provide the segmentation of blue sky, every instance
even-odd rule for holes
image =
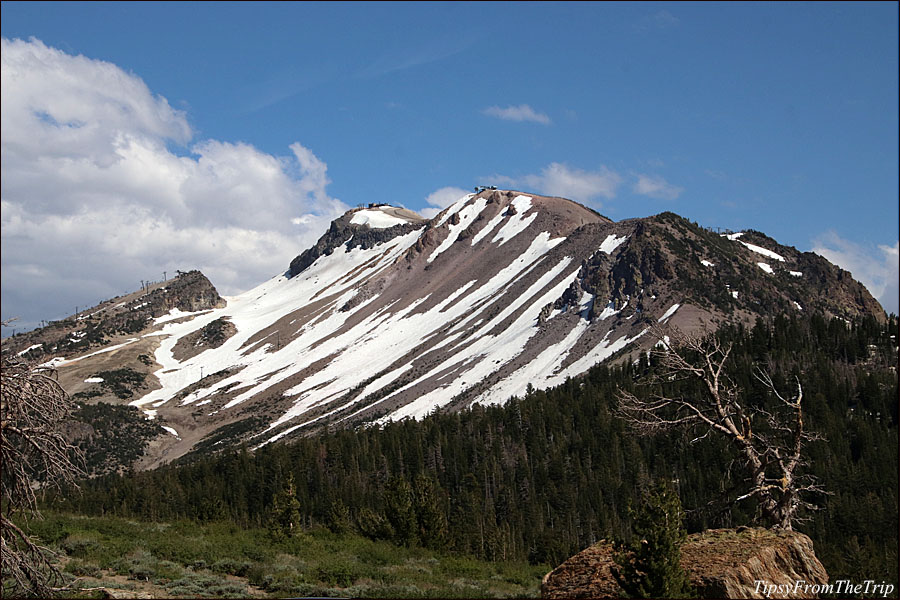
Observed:
[[[360,202],[391,202],[431,215],[474,185],[488,184],[573,198],[616,220],[673,211],[703,225],[763,231],[785,244],[820,252],[864,282],[889,311],[898,312],[898,5],[894,3],[230,3],[53,3],[3,1],[0,24],[3,40],[3,319],[19,315],[22,328],[139,287],[141,279],[162,278],[162,271],[200,267],[225,294],[239,293],[279,272],[322,232],[330,219]]]

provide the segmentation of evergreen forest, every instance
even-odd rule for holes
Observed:
[[[280,527],[279,522],[305,530],[320,526],[413,547],[439,548],[489,561],[519,560],[554,565],[600,539],[622,539],[631,529],[631,511],[642,491],[662,480],[677,491],[686,514],[686,532],[751,524],[756,510],[752,499],[734,503],[744,484],[733,450],[723,439],[687,431],[641,438],[613,414],[617,389],[647,395],[645,381],[656,365],[645,353],[637,361],[600,365],[554,389],[530,392],[501,406],[474,406],[468,410],[374,427],[325,431],[284,443],[191,455],[187,460],[151,471],[107,475],[82,482],[79,490],[44,499],[52,510],[152,521],[192,520],[199,523],[225,523],[240,528]],[[752,375],[755,366],[765,369],[778,386],[788,390],[795,377],[803,383],[806,426],[825,438],[806,447],[809,471],[829,492],[815,499],[821,507],[795,528],[809,535],[831,579],[882,579],[898,584],[898,433],[897,318],[892,316],[885,325],[869,318],[854,322],[799,314],[758,320],[753,327],[727,326],[716,334],[733,345],[728,374],[742,389],[747,402],[767,404],[767,389]],[[691,394],[691,381],[671,383],[681,394]]]

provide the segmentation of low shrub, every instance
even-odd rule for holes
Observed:
[[[234,582],[224,581],[215,576],[194,574],[192,573],[171,582],[164,586],[168,594],[175,597],[231,598],[246,598],[249,594],[246,585]]]
[[[444,560],[441,566],[441,570],[447,575],[455,578],[474,579],[486,576],[485,569],[485,564],[473,559],[465,557],[449,557]]]
[[[86,558],[90,556],[100,549],[100,544],[94,537],[86,534],[76,533],[67,537],[60,545],[61,548],[69,557]]]
[[[145,550],[139,548],[128,556],[116,561],[111,565],[114,571],[119,574],[128,576],[129,579],[144,581],[150,581],[155,574],[158,560]]]
[[[211,570],[218,573],[228,574],[240,577],[245,577],[251,569],[252,564],[248,561],[244,561],[232,558],[225,558],[216,562],[211,566]]]
[[[138,563],[130,566],[128,570],[128,575],[130,579],[142,581],[149,581],[154,574],[153,566],[143,563]]]
[[[153,581],[156,582],[172,581],[183,577],[184,573],[184,569],[182,566],[170,561],[159,561],[154,565]]]
[[[99,577],[103,571],[95,564],[88,563],[78,559],[73,559],[67,563],[64,569],[64,572],[69,573],[77,577]]]
[[[336,563],[335,564],[325,565],[319,567],[316,572],[316,576],[319,581],[327,585],[336,586],[344,588],[349,587],[355,581],[356,577],[354,570],[349,564]]]
[[[271,573],[271,568],[255,562],[247,572],[248,582],[252,585],[267,590],[274,580],[274,578]]]
[[[73,532],[68,522],[70,520],[56,515],[45,515],[45,519],[36,520],[32,520],[29,524],[30,531],[46,544],[57,544],[68,537]]]

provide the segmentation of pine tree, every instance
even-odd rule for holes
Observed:
[[[289,473],[287,480],[281,490],[275,494],[269,520],[269,532],[275,539],[282,539],[286,537],[293,537],[300,529],[301,524],[300,503],[296,496],[293,473]]]
[[[414,481],[414,493],[416,514],[421,542],[426,547],[434,549],[441,548],[446,543],[447,535],[447,519],[441,504],[440,489],[434,480],[420,473]]]
[[[364,507],[358,511],[356,522],[357,527],[361,534],[373,540],[386,540],[393,539],[394,535],[393,529],[385,517],[368,507]]]
[[[331,532],[339,534],[347,532],[350,528],[350,513],[348,508],[339,497],[331,502],[326,517],[326,525]]]
[[[393,528],[394,534],[394,541],[398,544],[409,546],[415,546],[418,540],[416,515],[412,488],[407,480],[400,476],[394,476],[387,483],[384,494],[386,518]]]
[[[631,543],[616,542],[614,559],[619,568],[613,567],[613,573],[620,586],[628,596],[638,598],[672,598],[689,597],[691,590],[687,575],[680,565],[681,547],[686,538],[681,504],[677,494],[663,483],[657,483],[647,496],[639,510],[634,513],[632,527],[635,538]]]

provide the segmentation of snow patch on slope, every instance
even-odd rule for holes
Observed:
[[[721,234],[726,238],[733,241],[737,241],[752,251],[772,259],[785,262],[784,257],[768,249],[737,239],[745,233],[743,231],[731,234]]]
[[[615,234],[611,234],[600,244],[599,250],[608,254],[611,254],[614,250],[628,239],[627,235],[619,238]]]
[[[367,225],[372,228],[388,228],[393,226],[408,223],[403,219],[386,213],[380,210],[375,210],[365,209],[355,212],[350,222],[352,224],[363,225]]]
[[[474,246],[479,242],[490,234],[506,217],[506,211],[501,211],[490,220],[473,238],[471,245]]]
[[[452,246],[457,240],[461,232],[465,230],[476,218],[487,205],[487,199],[483,197],[479,197],[474,203],[459,210],[459,221],[456,225],[451,224],[449,227],[449,234],[437,248],[432,253],[428,258],[427,262],[431,263],[443,252]]]
[[[590,327],[590,322],[584,319],[580,319],[563,340],[549,346],[530,362],[496,384],[477,398],[474,402],[482,404],[501,404],[514,396],[520,396],[524,394],[529,383],[541,389],[552,386],[547,382],[552,379],[552,375],[542,375],[556,373],[581,336]]]
[[[38,366],[45,367],[56,368],[77,362],[89,357],[114,351],[137,341],[138,341],[138,338],[129,338],[126,342],[112,346],[84,355],[69,359],[65,359],[61,357],[56,357]]]
[[[572,261],[571,257],[566,257],[544,274],[523,294],[470,337],[471,341],[456,354],[431,370],[429,374],[436,374],[446,369],[457,367],[457,376],[445,386],[425,394],[376,421],[377,424],[408,418],[421,418],[447,404],[471,385],[481,381],[520,354],[528,341],[537,331],[537,318],[543,306],[559,297],[577,276],[578,269],[573,270],[554,286],[545,288],[567,268]],[[512,324],[496,335],[487,334],[494,326],[514,314],[519,315]],[[522,305],[542,290],[547,290],[526,307]]]
[[[516,208],[516,213],[511,216],[507,222],[497,233],[491,241],[493,243],[499,242],[500,247],[508,241],[526,229],[534,221],[537,216],[537,211],[526,217],[524,215],[532,206],[531,197],[519,195],[510,204]]]
[[[666,320],[672,316],[676,312],[680,306],[680,304],[676,303],[669,308],[658,320],[660,323]]]
[[[239,402],[304,369],[303,356],[311,352],[310,347],[342,326],[353,311],[342,312],[338,309],[356,294],[355,285],[360,281],[386,268],[415,243],[422,230],[417,230],[369,249],[340,247],[330,255],[320,257],[300,275],[290,279],[278,276],[241,295],[231,298],[227,307],[213,310],[182,323],[168,323],[159,331],[152,334],[164,337],[155,353],[156,361],[162,366],[155,374],[161,385],[160,389],[152,391],[131,404],[139,406],[164,404],[183,388],[198,381],[202,372],[209,375],[230,367],[244,367],[241,371],[206,388],[199,389],[186,398],[189,403],[206,397],[228,385],[245,391],[229,404]],[[274,351],[272,343],[258,343],[249,348],[242,348],[252,335],[323,295],[331,300],[324,315],[293,341]],[[235,326],[238,332],[218,348],[210,349],[182,362],[175,360],[172,351],[178,339],[203,327],[214,320],[226,316]]]
[[[427,341],[455,319],[466,317],[459,325],[478,330],[466,339],[486,338],[477,346],[467,342],[462,350],[455,352],[452,358],[432,367],[424,374],[375,402],[345,416],[341,420],[349,419],[429,378],[439,378],[442,372],[453,372],[458,382],[460,374],[481,348],[493,347],[503,363],[513,359],[520,352],[511,341],[504,345],[494,337],[503,338],[513,334],[508,331],[498,336],[488,336],[487,332],[511,315],[521,313],[519,318],[529,322],[525,327],[518,319],[520,343],[522,347],[536,330],[532,325],[536,322],[538,313],[553,293],[558,297],[578,271],[555,286],[525,312],[521,312],[521,306],[557,276],[572,259],[567,259],[540,279],[488,323],[472,322],[478,314],[476,307],[503,294],[513,283],[540,263],[544,254],[563,241],[563,237],[550,240],[548,232],[541,232],[534,240],[527,251],[487,282],[474,289],[475,281],[469,282],[457,293],[427,311],[413,314],[408,310],[389,316],[379,324],[378,335],[367,338],[362,331],[368,324],[364,322],[345,333],[348,340],[358,338],[357,343],[345,349],[339,357],[323,369],[322,375],[314,374],[287,392],[299,394],[292,408],[269,426],[270,430],[300,416],[312,406],[339,398],[358,385],[364,374],[360,373],[359,364],[367,364],[366,373],[385,373],[347,401],[319,417],[291,427],[268,439],[265,443],[274,441],[303,426],[348,409],[397,380],[411,368],[409,364],[389,372],[390,364]],[[440,388],[435,395],[420,399],[416,414],[426,414],[435,407],[446,405],[458,391]],[[462,330],[447,336],[444,340],[428,349],[426,353],[455,343],[462,334]],[[489,373],[498,368],[497,363],[482,362]],[[320,381],[328,381],[317,388],[313,384]]]
[[[551,385],[557,385],[563,383],[566,378],[575,376],[585,372],[594,365],[609,358],[614,354],[638,339],[649,331],[649,329],[645,329],[631,338],[623,336],[610,343],[608,339],[612,331],[608,332],[601,342],[580,359],[574,362],[561,372],[553,379]]]
[[[154,319],[154,324],[163,324],[183,317],[194,316],[198,314],[201,314],[206,311],[190,312],[183,311],[175,307],[166,314]]]
[[[774,252],[758,246],[745,242],[738,240],[739,242],[752,251],[756,253],[778,261],[785,262],[785,259],[780,255]]]
[[[450,217],[461,209],[476,194],[470,193],[462,197],[449,207],[434,227],[441,227]]]
[[[628,307],[628,302],[625,302],[619,309],[615,309],[615,303],[611,300],[603,310],[600,314],[596,316],[597,320],[604,320],[614,315],[620,313],[627,305]]]
[[[512,262],[501,270],[485,284],[478,288],[470,295],[468,305],[472,308],[476,307],[490,298],[506,290],[528,274],[541,263],[542,256],[565,240],[565,238],[557,238],[551,239],[549,232],[541,232],[532,242],[528,249]],[[450,332],[457,332],[468,326],[479,314],[475,311],[470,311],[469,315],[452,328]]]

